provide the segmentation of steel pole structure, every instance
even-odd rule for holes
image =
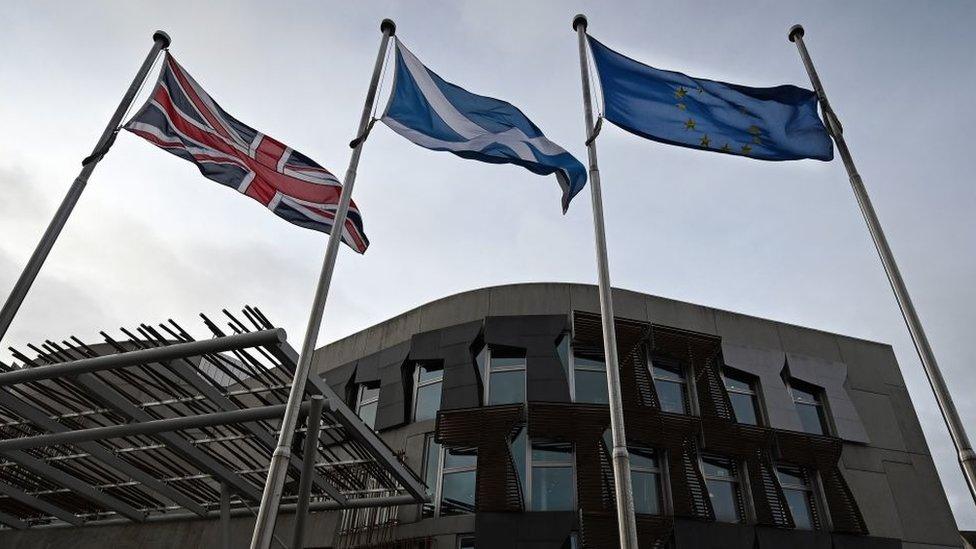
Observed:
[[[303,453],[303,468],[300,482],[294,526],[292,546],[293,549],[302,549],[304,545],[305,530],[311,493],[312,479],[315,473],[314,469],[319,440],[319,436],[324,400],[322,395],[313,395],[306,422],[306,429]]]
[[[168,47],[171,41],[169,36],[163,31],[156,31],[153,35],[154,43],[93,150],[92,154],[85,159],[80,173],[73,182],[58,208],[0,311],[0,341],[4,337],[35,279],[84,190],[90,177],[96,166],[113,144],[116,134],[124,116],[153,65],[161,50]]]
[[[381,24],[382,37],[349,163],[343,184],[339,202],[313,301],[302,348],[295,371],[277,447],[273,453],[251,544],[251,549],[267,549],[270,545],[291,452],[291,445],[305,388],[329,290],[354,185],[362,148],[378,86],[378,82],[389,40],[395,33],[396,26],[392,20],[384,19]]]
[[[976,503],[976,457],[961,419],[949,391],[923,327],[860,175],[857,170],[843,135],[843,128],[830,105],[823,87],[803,40],[804,30],[801,25],[795,25],[789,30],[788,39],[795,44],[819,100],[829,131],[835,142],[848,174],[852,188],[909,331],[916,350],[956,449],[961,468],[972,497]]]
[[[638,545],[629,456],[627,448],[619,376],[619,371],[605,230],[601,188],[596,149],[590,87],[588,77],[589,73],[586,44],[587,18],[581,14],[573,18],[573,27],[578,36],[589,169],[589,174],[597,261],[604,350],[605,354],[613,446],[612,453],[620,545],[621,549],[637,549]]]

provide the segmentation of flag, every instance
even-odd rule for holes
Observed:
[[[625,130],[645,138],[669,144],[767,160],[794,160],[807,158],[829,161],[833,156],[832,142],[817,112],[817,97],[813,91],[790,85],[765,88],[750,87],[691,77],[681,73],[654,68],[617,53],[590,36],[589,42],[603,94],[605,118]]]
[[[394,131],[418,145],[433,150],[448,151],[462,157],[492,163],[513,163],[540,175],[555,174],[562,191],[562,208],[566,211],[570,201],[586,184],[586,169],[576,158],[548,139],[518,108],[504,101],[474,94],[444,80],[424,66],[398,39],[396,45],[396,67],[392,93],[382,121]]]
[[[333,174],[304,155],[238,121],[222,109],[176,61],[171,54],[167,52],[158,81],[150,97],[138,113],[125,125],[126,129],[177,156],[194,163],[205,177],[236,190],[256,200],[280,217],[296,225],[327,233],[331,232],[341,193],[341,184]],[[368,246],[359,209],[351,202],[341,240],[359,253],[364,253]]]

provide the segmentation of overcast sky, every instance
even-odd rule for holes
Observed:
[[[806,25],[806,39],[965,421],[976,419],[973,334],[976,267],[976,190],[971,173],[976,80],[971,31],[976,21],[976,4],[967,1],[638,2],[336,2],[322,3],[164,2],[6,2],[0,10],[0,294],[5,296],[151,45],[152,30],[164,29],[173,37],[172,53],[220,104],[239,119],[305,153],[341,176],[345,170],[384,17],[395,18],[400,38],[435,72],[468,90],[514,102],[554,141],[585,158],[577,48],[570,21],[577,11],[589,15],[591,33],[611,47],[656,66],[748,85],[810,84],[786,31],[793,22]],[[599,141],[612,278],[615,286],[893,344],[961,528],[976,528],[976,514],[957,467],[951,445],[839,161],[771,163],[663,146],[606,126]],[[289,331],[292,344],[299,346],[325,243],[324,235],[290,225],[243,197],[200,176],[195,167],[126,132],[102,162],[2,346],[73,335],[94,339],[98,330],[173,318],[198,328],[197,315],[253,304]],[[561,215],[557,183],[517,167],[479,163],[419,148],[378,125],[365,146],[355,194],[372,244],[365,257],[342,249],[319,343],[337,339],[436,298],[487,285],[532,281],[596,282],[588,190],[576,198],[567,215]]]

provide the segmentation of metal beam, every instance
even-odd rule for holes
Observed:
[[[190,444],[186,439],[175,433],[161,432],[157,436],[163,440],[166,444],[218,480],[226,483],[233,487],[241,495],[256,500],[260,500],[261,492],[254,486],[212,457]],[[139,422],[148,422],[156,420],[143,410],[137,407],[115,389],[109,387],[91,373],[85,373],[77,377],[76,381],[99,399],[126,417]],[[134,354],[144,351],[134,351],[126,354]]]
[[[246,421],[268,420],[281,417],[285,408],[284,404],[242,409],[225,412],[217,412],[192,416],[149,420],[125,424],[76,430],[63,430],[62,432],[10,439],[0,441],[0,453],[63,444],[70,444],[140,435],[150,435],[202,427],[240,423]],[[302,411],[307,411],[309,404],[303,402]]]
[[[142,469],[133,465],[117,456],[112,452],[97,442],[77,442],[79,447],[109,467],[139,482],[150,489],[178,504],[201,517],[206,514],[206,509],[194,500],[178,490],[164,483]],[[50,418],[40,410],[5,389],[0,389],[0,404],[40,428],[55,433],[77,432]],[[0,441],[0,448],[6,443],[12,441]],[[13,441],[30,440],[27,438],[20,438]],[[17,448],[13,447],[9,449],[27,449],[28,447]]]
[[[230,489],[225,483],[221,483],[220,516],[220,539],[221,549],[231,549],[230,536],[231,538],[230,519]]]
[[[226,412],[241,409],[236,405],[183,360],[177,360],[163,365],[168,367],[190,384],[202,394]],[[265,429],[256,423],[245,423],[241,426],[254,434],[258,441],[266,445],[270,450],[276,446],[276,439]],[[338,502],[343,503],[346,499],[335,486],[318,473],[313,471],[312,479],[315,485],[321,489]],[[298,456],[291,456],[289,461],[292,469],[300,474],[302,470],[302,463]]]
[[[83,521],[72,513],[29,494],[11,485],[0,483],[0,494],[4,494],[14,500],[59,519],[70,525],[76,526],[82,524]]]
[[[12,528],[17,529],[23,529],[28,528],[26,524],[18,518],[8,514],[0,512],[0,523],[4,524]]]
[[[146,517],[145,513],[69,474],[21,451],[3,452],[4,456],[16,462],[40,476],[47,478],[60,486],[68,488],[80,496],[130,519],[137,522],[143,522]]]
[[[284,343],[286,336],[284,329],[277,328],[204,340],[83,359],[68,362],[21,369],[9,372],[0,373],[0,387],[26,382],[57,378],[160,362],[201,355],[218,353],[253,347],[271,347]]]
[[[299,488],[296,514],[294,525],[292,549],[300,549],[304,548],[305,525],[307,518],[309,501],[311,493],[311,482],[315,473],[314,469],[318,447],[320,427],[324,398],[320,395],[312,395],[310,407],[306,422],[306,434],[303,445],[302,471]]]

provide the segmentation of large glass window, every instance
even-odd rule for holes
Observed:
[[[760,425],[759,404],[755,381],[747,376],[733,370],[725,369],[723,373],[724,383],[730,399],[737,423],[753,425]]]
[[[422,505],[422,513],[424,517],[429,517],[434,515],[437,489],[438,473],[438,469],[440,464],[441,451],[441,446],[435,441],[433,433],[426,435],[425,441],[424,458],[422,477],[427,487],[426,493],[430,497],[430,501]]]
[[[786,466],[781,466],[776,469],[777,475],[785,496],[792,516],[797,529],[811,530],[818,527],[817,523],[816,502],[809,473],[804,469]]]
[[[361,384],[359,388],[359,392],[357,400],[357,414],[363,421],[367,425],[371,428],[374,428],[380,390],[378,385],[372,386],[365,384]]]
[[[573,380],[574,398],[575,402],[586,403],[605,404],[609,403],[606,365],[602,357],[598,358],[574,355],[573,360],[574,371]]]
[[[475,535],[459,535],[458,538],[457,549],[475,549]]]
[[[526,362],[524,354],[508,352],[494,349],[489,349],[488,354],[488,369],[485,402],[489,405],[520,403],[525,403],[526,381]]]
[[[441,481],[440,508],[439,512],[441,516],[475,512],[475,497],[477,457],[474,449],[462,450],[444,449]]]
[[[661,514],[661,473],[657,453],[652,448],[638,447],[629,447],[631,474],[635,512],[639,514]]]
[[[651,367],[651,373],[662,411],[684,414],[689,412],[686,384],[687,384],[683,368],[677,362],[658,360],[652,360]]]
[[[443,370],[441,366],[418,363],[415,368],[414,377],[414,421],[421,421],[434,419],[440,407],[443,376]]]
[[[715,456],[701,456],[703,473],[717,522],[742,522],[742,498],[738,467],[731,459]]]
[[[573,454],[572,445],[568,443],[552,442],[534,440],[531,445],[531,482],[529,509],[533,511],[571,511],[575,509],[574,495]]]
[[[803,431],[812,434],[823,435],[829,433],[828,429],[821,391],[811,386],[799,385],[792,381],[791,386],[791,391],[796,409],[798,413]]]

